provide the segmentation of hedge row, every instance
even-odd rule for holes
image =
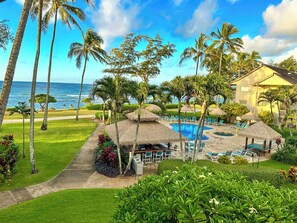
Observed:
[[[247,180],[251,181],[253,180],[264,181],[268,182],[277,187],[279,187],[285,183],[285,181],[284,177],[279,174],[278,171],[268,167],[260,166],[258,168],[250,166],[251,165],[245,165],[219,164],[211,161],[205,160],[199,160],[193,165],[202,167],[205,166],[210,167],[216,170],[218,170],[226,172],[237,172],[245,176]],[[163,172],[167,170],[175,170],[186,164],[188,164],[188,162],[184,162],[181,160],[166,160],[161,162],[158,166],[157,174],[161,174]]]

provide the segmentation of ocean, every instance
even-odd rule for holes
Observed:
[[[76,108],[78,100],[80,84],[72,83],[51,83],[50,95],[55,97],[57,101],[56,103],[50,103],[48,108],[63,109]],[[29,102],[31,91],[31,82],[12,81],[13,83],[10,95],[8,102],[7,108],[13,107],[18,105],[18,102],[27,102],[29,106]],[[36,90],[36,94],[46,93],[46,82],[37,82]],[[89,94],[92,88],[92,84],[83,84],[82,99],[89,96]],[[3,81],[0,81],[0,91],[2,88]],[[40,109],[38,104],[36,104],[36,109]],[[81,103],[81,107],[86,105],[85,103]],[[101,103],[98,101],[94,103]]]

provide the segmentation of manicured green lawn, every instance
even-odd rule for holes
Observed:
[[[80,119],[79,121],[71,120],[51,121],[49,122],[47,131],[41,131],[40,128],[41,123],[35,123],[35,158],[39,172],[35,175],[30,174],[31,167],[29,155],[29,123],[26,123],[26,157],[25,159],[20,156],[19,160],[16,165],[17,171],[13,176],[10,183],[0,183],[0,191],[4,190],[21,188],[27,186],[32,185],[46,181],[52,178],[62,171],[73,159],[90,134],[94,131],[96,124],[89,119]],[[13,124],[3,124],[2,132],[0,132],[0,136],[7,134],[13,134],[15,138],[15,142],[20,145],[20,154],[22,150],[22,123],[15,123]]]
[[[55,117],[68,116],[72,116],[76,115],[77,110],[57,110],[53,111],[49,111],[48,115],[50,116],[48,117]],[[14,115],[9,115],[8,112],[6,112],[4,118],[4,120],[18,119],[22,119],[22,117],[20,114],[16,113],[12,114]],[[99,111],[93,110],[88,110],[84,109],[79,111],[79,115],[94,115],[94,114]],[[36,119],[37,118],[43,118],[44,114],[45,113],[40,111],[35,114]]]
[[[286,171],[293,165],[283,163],[278,161],[272,160],[268,160],[266,161],[260,162],[259,166],[260,164],[260,166],[264,166],[279,170],[286,170]]]
[[[86,222],[90,223],[92,222],[105,223],[110,221],[116,209],[116,203],[114,199],[115,193],[121,189],[81,189],[79,190],[70,190],[62,191],[37,198],[5,209],[0,211],[0,222],[11,223],[27,223],[61,222],[65,223]]]

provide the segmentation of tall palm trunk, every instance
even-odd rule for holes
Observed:
[[[274,117],[272,107],[272,103],[270,103],[270,110],[273,121],[273,125],[275,126]]]
[[[34,146],[34,129],[35,109],[35,93],[36,87],[37,73],[38,69],[40,52],[41,34],[42,18],[43,0],[39,0],[38,17],[38,27],[36,45],[36,52],[34,66],[32,79],[31,90],[30,111],[30,155],[31,169],[31,173],[33,174],[37,172],[36,165],[35,157],[34,155],[35,151]]]
[[[179,135],[180,147],[182,159],[184,162],[185,160],[184,152],[182,142],[181,125],[181,121],[180,119],[181,111],[181,100],[179,97],[178,102],[178,127]]]
[[[23,114],[23,152],[22,157],[25,158],[25,118]]]
[[[135,138],[134,138],[132,150],[130,155],[129,153],[129,160],[126,168],[124,174],[126,174],[129,169],[130,169],[132,161],[132,159],[134,155],[137,145],[137,140],[139,132],[140,119],[141,105],[142,104],[139,104],[138,113],[137,123],[136,130]]]
[[[80,90],[79,95],[77,108],[76,121],[78,121],[78,120],[80,105],[81,98],[83,85],[84,77],[86,69],[87,61],[87,57],[86,55],[85,59],[83,71],[80,85]]]
[[[220,54],[219,68],[219,76],[221,76],[221,72],[222,62],[223,53]]]
[[[52,64],[53,50],[55,38],[56,31],[57,17],[58,8],[56,8],[55,14],[54,25],[52,39],[50,49],[49,65],[48,70],[47,88],[46,99],[44,115],[43,122],[41,128],[41,130],[47,130],[47,126],[48,112],[49,96],[50,90],[50,86],[51,72]]]
[[[119,137],[119,133],[117,121],[116,115],[117,117],[117,107],[116,103],[117,104],[115,100],[114,102],[114,107],[113,111],[114,115],[114,121],[116,132],[116,139],[118,159],[119,165],[119,171],[121,175],[122,173],[122,167],[121,156]]]
[[[105,101],[103,99],[103,121],[104,125],[106,125],[105,118]]]
[[[197,78],[198,75],[198,71],[199,63],[199,59],[198,57],[196,64],[196,69],[195,74]],[[195,81],[197,81],[196,79]]]
[[[15,38],[13,44],[9,60],[6,71],[1,93],[0,100],[0,128],[1,128],[6,108],[8,101],[14,76],[16,65],[24,34],[29,13],[33,0],[26,0],[23,7],[22,12],[18,26]]]
[[[194,149],[194,154],[193,152],[191,163],[193,163],[195,159],[196,155],[196,148],[199,148],[200,147],[200,143],[198,146],[198,142],[199,130],[200,129],[202,125],[203,119],[205,119],[205,114],[206,108],[205,110],[206,104],[204,101],[201,108],[201,115],[199,120],[198,125],[195,136]]]

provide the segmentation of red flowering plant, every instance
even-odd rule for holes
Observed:
[[[111,146],[107,147],[109,148],[104,148],[103,147],[102,152],[100,156],[100,160],[101,160],[106,163],[110,166],[116,166],[118,161],[117,160],[117,156],[115,152],[113,151],[113,147]]]
[[[288,176],[291,180],[293,182],[297,182],[297,168],[293,166],[288,170]]]
[[[277,138],[276,137],[275,142],[277,145],[277,152],[280,148],[281,142],[281,138]]]

